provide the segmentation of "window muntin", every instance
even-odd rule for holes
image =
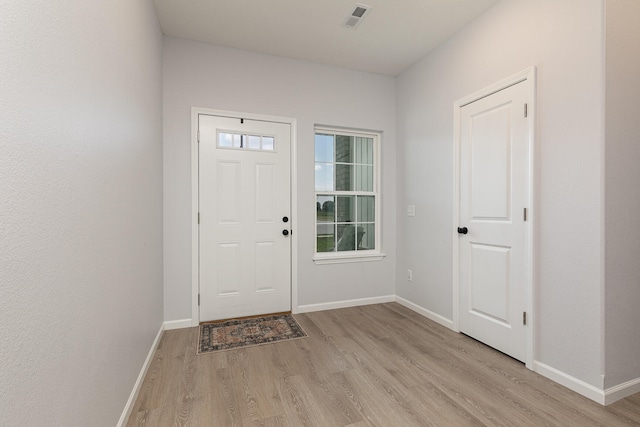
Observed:
[[[316,129],[315,142],[316,230],[316,245],[315,252],[322,257],[331,256],[345,256],[353,254],[379,253],[379,221],[377,217],[379,199],[377,179],[378,168],[376,164],[379,139],[379,134],[368,134],[326,129]]]
[[[217,147],[225,149],[236,149],[275,152],[275,137],[268,135],[256,135],[233,132],[234,131],[218,131],[217,143]]]

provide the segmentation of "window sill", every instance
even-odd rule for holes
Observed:
[[[356,254],[342,255],[336,255],[332,253],[330,256],[325,256],[316,254],[313,259],[314,263],[318,265],[363,262],[381,261],[386,255],[382,253],[377,252],[375,253]]]

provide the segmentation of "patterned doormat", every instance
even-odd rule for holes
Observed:
[[[259,345],[307,337],[307,335],[291,315],[274,315],[266,317],[232,320],[216,323],[204,323],[200,325],[197,355],[212,352]]]

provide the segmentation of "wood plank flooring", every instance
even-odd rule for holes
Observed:
[[[528,370],[520,363],[463,335],[455,333],[396,303],[384,304],[294,315],[310,338],[196,356],[197,328],[168,331],[164,333],[131,414],[128,426],[389,426],[640,426],[640,393],[604,407]]]

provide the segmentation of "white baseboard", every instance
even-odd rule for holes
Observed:
[[[127,423],[143,382],[156,350],[158,346],[164,330],[164,323],[160,328],[157,334],[135,383],[133,389],[117,424],[117,427],[123,427]]]
[[[407,308],[417,313],[422,315],[427,318],[452,330],[453,330],[453,322],[450,320],[442,316],[420,306],[401,297],[395,296],[395,301]]]
[[[180,319],[182,320],[166,321],[164,323],[164,330],[172,330],[192,327],[193,325],[192,319]]]
[[[550,366],[540,362],[534,361],[533,371],[553,381],[602,405],[606,405],[605,398],[605,391],[598,388]]]
[[[604,393],[604,397],[605,405],[608,405],[629,396],[640,392],[640,377],[626,382],[610,388],[605,389]]]
[[[340,301],[325,303],[303,305],[299,305],[294,313],[303,313],[344,308],[392,302],[395,302],[395,295],[389,295],[387,296],[376,297],[357,299]]]

